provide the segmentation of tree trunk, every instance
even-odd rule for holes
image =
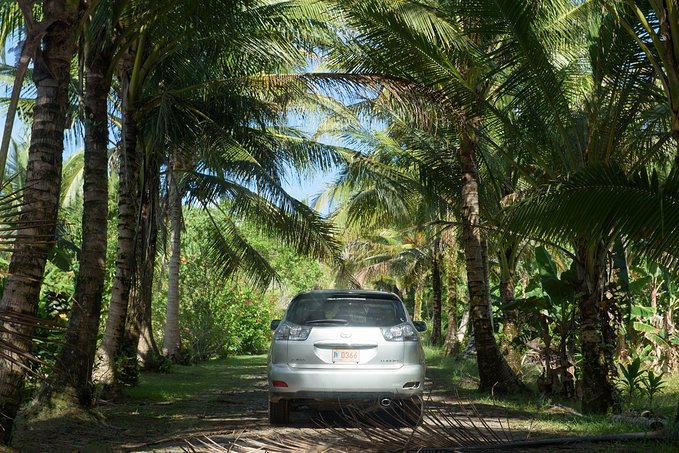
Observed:
[[[137,127],[134,106],[130,98],[130,82],[135,52],[131,50],[123,59],[121,75],[121,88],[123,103],[123,151],[120,158],[119,172],[118,229],[118,246],[116,260],[116,267],[109,306],[108,316],[102,343],[97,353],[97,363],[95,373],[96,381],[104,387],[113,388],[117,385],[115,362],[120,352],[129,302],[130,288],[135,259],[135,239],[137,231],[139,193],[138,185],[139,173],[137,142]]]
[[[24,198],[26,208],[21,215],[20,224],[0,305],[0,315],[7,319],[25,315],[32,316],[36,313],[47,256],[54,244],[55,226],[58,208],[63,150],[64,130],[67,122],[68,92],[70,77],[70,64],[75,51],[80,6],[78,2],[45,2],[43,9],[43,20],[57,19],[48,30],[36,54],[33,76],[37,91],[32,130]],[[8,443],[11,437],[13,423],[21,401],[21,393],[25,371],[19,364],[26,361],[24,355],[29,353],[34,326],[7,320],[3,320],[1,340],[11,345],[15,352],[11,352],[5,346],[5,356],[0,359],[0,434],[3,443]]]
[[[151,312],[150,306],[152,298],[153,275],[156,251],[157,225],[156,218],[158,210],[156,202],[159,189],[159,164],[156,158],[158,154],[152,152],[150,156],[144,160],[143,185],[139,224],[141,229],[137,239],[135,267],[133,274],[132,288],[121,351],[121,358],[123,365],[121,376],[121,383],[131,385],[137,383],[139,370],[139,345],[142,332],[146,323],[146,314]]]
[[[673,112],[674,119],[672,135],[674,139],[675,145],[675,149],[674,166],[679,169],[679,111],[677,112]]]
[[[432,328],[430,340],[433,345],[439,345],[441,342],[441,323],[442,305],[440,261],[438,247],[437,245],[432,255],[432,293],[433,305]]]
[[[141,302],[140,285],[137,279],[139,269],[134,269],[129,296],[129,303],[122,338],[120,342],[120,350],[116,357],[117,371],[116,377],[117,379],[116,384],[132,386],[138,383],[139,368],[137,354],[138,341],[140,337],[143,314],[143,308]],[[137,245],[135,252],[140,254],[142,253]]]
[[[446,272],[447,280],[447,296],[448,328],[446,337],[444,343],[443,352],[444,356],[450,356],[456,354],[459,349],[457,317],[457,280],[455,276],[455,266],[450,257],[449,258]]]
[[[146,257],[143,263],[140,282],[141,282],[140,293],[143,309],[143,314],[140,327],[140,336],[138,342],[137,353],[137,357],[142,369],[146,370],[156,368],[159,362],[160,356],[160,352],[154,338],[152,327],[152,310],[154,279],[155,261],[157,254],[157,245],[158,227],[157,223],[158,201],[158,189],[159,181],[157,177],[154,185],[154,191],[150,193],[154,200],[152,208],[154,212],[153,219],[150,224],[148,234],[149,235],[148,246],[145,251]]]
[[[464,340],[464,338],[470,328],[469,324],[470,316],[470,310],[464,310],[457,329],[457,342],[461,345]]]
[[[480,389],[488,391],[492,390],[504,392],[518,390],[521,386],[516,375],[502,356],[495,340],[490,309],[490,300],[486,275],[487,263],[487,254],[484,250],[484,242],[480,227],[478,183],[478,170],[476,160],[476,150],[478,142],[478,120],[462,128],[460,135],[460,160],[462,176],[462,238],[466,261],[471,317],[477,353],[477,363],[480,380]]]
[[[452,228],[442,232],[443,237],[445,262],[445,272],[447,284],[447,299],[448,329],[444,344],[443,352],[446,357],[455,354],[459,351],[461,341],[459,338],[459,333],[457,315],[457,262],[458,244]],[[468,310],[463,313],[467,314]]]
[[[181,245],[182,211],[181,202],[181,191],[178,186],[178,181],[176,177],[175,170],[177,161],[175,158],[169,173],[168,179],[169,191],[168,200],[170,220],[171,238],[168,280],[168,288],[166,322],[163,349],[164,355],[175,361],[180,360],[179,312],[179,304],[180,300],[179,291],[179,280]]]
[[[74,301],[62,351],[54,375],[54,391],[60,392],[65,390],[66,394],[74,393],[81,405],[88,406],[92,404],[91,378],[96,348],[106,268],[108,200],[108,127],[107,104],[112,75],[109,68],[111,63],[112,47],[108,45],[87,62],[85,102],[85,131],[84,204],[82,222],[83,232],[79,271],[76,283]]]
[[[518,310],[512,307],[504,308],[515,303],[515,272],[512,267],[511,269],[504,269],[501,276],[500,288],[503,308],[503,335],[502,352],[508,363],[514,371],[519,371],[521,366],[521,353],[516,349],[515,340],[519,337],[520,331],[518,324]]]
[[[155,267],[155,259],[157,248],[157,228],[153,233],[155,237],[152,239],[154,244],[152,248],[153,259],[146,263],[142,274],[141,293],[141,297],[144,309],[142,321],[140,328],[140,334],[137,351],[138,351],[137,358],[142,370],[157,369],[161,355],[153,334],[152,323],[153,280],[153,271]],[[150,274],[150,278],[146,277]]]
[[[414,297],[413,317],[411,318],[414,320],[421,320],[422,314],[422,307],[424,299],[424,284],[421,277],[418,276],[416,286]]]
[[[610,377],[612,371],[606,357],[606,350],[602,322],[607,316],[602,307],[603,287],[606,250],[602,245],[590,245],[586,240],[576,245],[576,266],[579,288],[580,331],[582,354],[582,412],[586,414],[606,414],[616,403],[618,399],[616,390]]]

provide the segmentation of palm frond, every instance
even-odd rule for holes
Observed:
[[[246,278],[256,285],[267,287],[276,276],[276,272],[258,251],[248,243],[247,239],[243,237],[238,227],[228,216],[220,215],[217,219],[214,215],[210,215],[209,245],[207,253],[213,263],[220,271],[223,278],[227,278],[233,275],[237,270],[241,270]]]
[[[82,196],[84,171],[84,152],[80,150],[71,155],[63,165],[62,176],[61,200],[60,202],[61,206],[71,206],[78,198]]]
[[[576,237],[587,237],[596,238],[600,235],[611,240],[616,237],[621,237],[633,245],[645,256],[667,262],[674,262],[679,255],[679,173],[675,170],[663,178],[655,171],[649,172],[644,170],[628,175],[616,164],[593,166],[573,175],[565,182],[545,187],[539,195],[527,199],[508,208],[504,228],[525,236],[535,236],[557,241],[568,241]]]

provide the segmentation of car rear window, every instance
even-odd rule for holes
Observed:
[[[375,327],[383,327],[396,325],[406,321],[406,316],[401,302],[394,298],[383,297],[341,296],[313,297],[306,295],[293,300],[288,309],[286,320],[301,325],[341,325]]]

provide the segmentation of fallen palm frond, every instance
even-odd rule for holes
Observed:
[[[243,431],[225,441],[208,436],[199,439],[185,440],[187,445],[183,450],[187,452],[220,453],[225,452],[248,453],[258,451],[277,452],[300,451],[329,452],[376,451],[421,451],[425,450],[448,451],[515,451],[519,449],[538,449],[551,446],[576,448],[580,445],[605,442],[610,443],[637,441],[679,442],[676,433],[670,430],[606,435],[535,439],[517,438],[524,435],[512,430],[507,420],[482,416],[474,404],[464,402],[456,395],[456,404],[428,400],[421,414],[417,405],[390,407],[383,410],[366,412],[352,406],[342,407],[332,419],[322,419],[314,429],[295,429],[293,433],[281,432],[270,435],[248,436],[247,432]],[[415,426],[411,426],[417,418],[421,422]]]
[[[343,406],[328,418],[321,418],[316,429],[295,430],[292,434],[283,433],[267,436],[248,437],[245,432],[222,444],[209,437],[198,440],[186,441],[188,445],[184,450],[191,452],[240,452],[267,451],[271,452],[304,451],[395,451],[410,450],[415,451],[425,448],[456,450],[484,446],[505,445],[513,441],[511,429],[505,421],[484,419],[472,404],[465,404],[458,398],[458,404],[435,403],[429,400],[423,409],[422,400],[416,399],[403,401],[379,410],[366,411],[354,406]]]

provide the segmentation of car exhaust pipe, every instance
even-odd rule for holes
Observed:
[[[384,408],[387,408],[391,405],[392,401],[390,398],[382,398],[379,402],[380,406]]]

